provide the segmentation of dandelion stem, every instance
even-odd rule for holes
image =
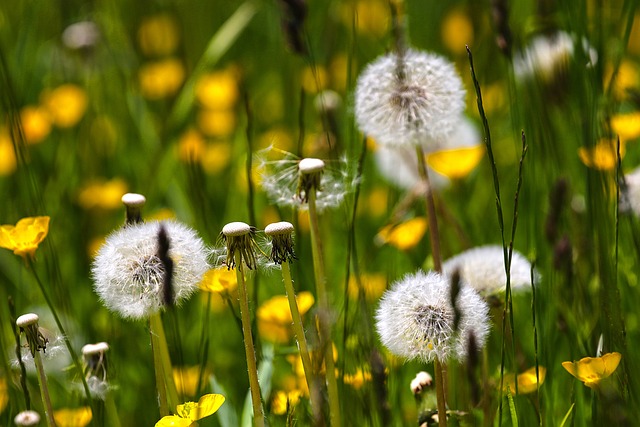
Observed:
[[[153,348],[154,354],[154,363],[156,366],[156,379],[159,380],[158,375],[162,375],[159,383],[158,381],[158,390],[160,394],[162,403],[163,387],[166,394],[166,402],[169,407],[165,410],[168,412],[179,404],[179,400],[176,386],[173,377],[173,372],[165,333],[160,313],[154,313],[149,318],[152,341],[154,344]]]
[[[424,150],[419,143],[416,147],[416,152],[418,164],[418,171],[422,181],[426,187],[425,192],[426,205],[429,229],[429,233],[435,272],[442,272],[442,263],[439,240],[439,233],[436,214],[435,204],[432,190],[425,162]]]
[[[158,393],[160,415],[163,417],[170,414],[167,396],[166,386],[164,382],[165,374],[164,376],[161,360],[159,354],[159,345],[157,337],[154,333],[151,324],[151,318],[150,321],[150,332],[154,365],[154,369],[156,382],[156,386]]]
[[[254,418],[253,416],[254,426],[259,427],[264,427],[265,423],[262,405],[260,388],[257,369],[256,357],[251,328],[251,323],[248,299],[241,250],[235,253],[235,259],[241,317],[242,326],[250,387]]]
[[[438,423],[439,427],[447,427],[446,401],[445,395],[444,372],[444,367],[437,358],[434,361],[435,379],[438,415]]]
[[[108,425],[111,427],[121,427],[120,421],[119,419],[117,410],[111,391],[107,391],[105,398],[105,408],[106,414],[108,421]]]
[[[33,355],[33,357],[38,375],[38,379],[42,400],[43,402],[48,426],[55,427],[56,425],[55,421],[53,417],[53,410],[49,394],[47,381],[41,356],[39,351],[36,351]]]
[[[316,188],[312,186],[309,192],[308,202],[313,261],[317,295],[318,297],[320,310],[325,313],[329,313],[329,308],[326,287],[326,279],[324,267],[322,244],[319,234],[319,229],[318,216],[316,206]],[[332,427],[338,427],[341,425],[339,397],[333,357],[333,347],[330,330],[327,327],[326,322],[320,319],[319,326],[319,334],[322,341],[325,337],[327,341],[323,343],[327,386],[328,390],[330,418]]]

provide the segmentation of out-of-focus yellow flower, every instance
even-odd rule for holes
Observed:
[[[538,385],[536,377],[536,369],[535,366],[517,375],[518,393],[521,394],[528,394],[536,391]],[[515,377],[513,373],[504,376],[504,386],[506,391],[507,386],[510,388],[511,392],[515,393]],[[543,385],[546,375],[546,368],[542,366],[538,366],[539,380],[539,385]]]
[[[444,44],[449,50],[455,54],[461,54],[466,52],[466,45],[472,46],[474,38],[474,30],[473,25],[468,15],[460,9],[453,9],[444,18],[441,29],[441,36]]]
[[[176,215],[174,211],[168,208],[162,208],[155,211],[146,217],[148,221],[163,221],[167,220],[176,219]]]
[[[635,55],[640,55],[640,13],[636,13],[634,19],[634,20],[629,38],[627,49],[628,53]]]
[[[360,280],[364,293],[365,300],[369,302],[376,301],[385,292],[387,285],[387,279],[385,275],[377,273],[375,274],[363,274],[360,276]],[[356,277],[351,276],[348,285],[348,294],[351,299],[357,299],[359,296],[359,292],[358,281]]]
[[[603,171],[612,170],[617,166],[617,141],[613,140],[603,139],[592,147],[579,147],[578,154],[583,164],[587,167]],[[623,159],[626,151],[624,141],[621,141],[620,148],[620,157]]]
[[[636,112],[625,114],[619,114],[611,118],[611,125],[613,132],[619,136],[621,140],[626,141],[632,140],[640,137],[640,112]]]
[[[379,217],[383,215],[387,212],[388,206],[388,190],[385,188],[373,188],[369,193],[365,203],[362,204],[363,208],[365,208],[367,214],[373,217]]]
[[[36,144],[42,142],[49,134],[51,130],[51,118],[44,107],[28,106],[22,109],[20,113],[21,124],[25,142],[28,144]]]
[[[197,119],[198,127],[206,136],[215,137],[226,137],[234,132],[236,124],[236,116],[234,110],[209,110],[203,109],[198,112]]]
[[[581,381],[587,386],[591,388],[597,388],[601,380],[610,376],[617,368],[621,359],[621,354],[617,352],[613,352],[605,354],[600,357],[585,357],[578,361],[572,362],[568,361],[562,362],[562,366],[572,375]]]
[[[258,136],[258,142],[259,148],[266,148],[270,146],[286,151],[293,151],[294,147],[294,140],[290,132],[283,128],[273,128]]]
[[[380,244],[388,244],[402,250],[407,250],[412,248],[418,244],[427,230],[427,219],[423,217],[417,217],[396,225],[390,224],[381,229],[376,236],[376,241]]]
[[[6,407],[8,402],[8,395],[7,382],[5,377],[0,377],[0,413],[2,413]]]
[[[308,66],[303,69],[301,79],[301,83],[304,90],[308,93],[317,93],[323,90],[327,87],[328,77],[327,73],[324,67],[317,65],[313,68]]]
[[[628,60],[623,60],[618,69],[618,73],[613,87],[613,93],[618,99],[622,99],[626,97],[626,93],[628,89],[634,89],[638,84],[640,80],[637,65]],[[609,84],[613,71],[613,67],[608,64],[605,74],[605,83]]]
[[[95,181],[86,185],[81,189],[78,197],[78,201],[81,207],[88,210],[93,209],[98,209],[111,210],[120,208],[123,205],[121,199],[123,194],[127,193],[128,187],[125,181],[119,177],[108,181]]]
[[[138,39],[138,43],[143,54],[147,56],[165,56],[174,53],[177,49],[180,38],[178,25],[174,17],[168,14],[159,14],[144,19],[141,24],[137,34]]]
[[[349,59],[348,56],[342,53],[335,56],[330,63],[329,68],[331,78],[332,86],[335,90],[339,91],[343,91],[347,89],[348,73],[348,63]]]
[[[169,97],[175,94],[181,86],[185,77],[185,70],[181,61],[176,58],[170,58],[159,61],[148,63],[142,66],[139,70],[139,79],[141,92],[144,97],[151,100],[157,100]]]
[[[39,245],[44,239],[48,233],[50,217],[46,216],[39,216],[37,217],[27,217],[19,220],[15,226],[11,225],[4,225],[0,226],[0,247],[12,250],[15,254],[24,258],[28,257],[35,257],[35,252]]]
[[[12,174],[16,170],[17,166],[17,160],[16,158],[12,140],[6,129],[2,129],[0,132],[0,176],[4,176]]]
[[[89,424],[92,419],[92,413],[90,407],[81,407],[79,408],[66,408],[54,411],[53,416],[57,426],[60,427],[83,427]]]
[[[200,289],[206,292],[219,293],[231,292],[235,290],[237,286],[237,279],[236,272],[225,267],[220,267],[218,268],[210,269],[205,273],[200,285]]]
[[[483,106],[486,114],[490,114],[500,110],[504,107],[505,103],[505,89],[501,83],[495,83],[482,87],[482,92]],[[477,117],[479,114],[476,108],[472,110]]]
[[[196,129],[188,129],[180,138],[178,144],[178,158],[185,163],[198,163],[202,158],[206,148],[206,143],[203,136]]]
[[[228,165],[231,159],[232,151],[231,143],[224,141],[219,142],[214,142],[208,145],[201,161],[203,169],[207,174],[214,175],[223,171]]]
[[[187,402],[177,406],[177,415],[165,416],[154,425],[157,427],[186,427],[190,426],[197,421],[213,414],[221,407],[225,400],[225,396],[218,394],[208,394],[201,397],[198,402]]]
[[[74,84],[64,84],[50,91],[46,91],[42,94],[41,99],[42,104],[47,110],[55,125],[62,128],[69,128],[75,126],[84,115],[87,108],[88,98],[85,90]]]
[[[191,397],[196,395],[200,375],[201,367],[198,365],[195,366],[183,367],[173,367],[173,377],[178,393],[183,396]],[[205,369],[202,373],[204,379],[209,375]]]
[[[370,382],[372,377],[371,378],[371,373],[367,371],[363,371],[362,368],[358,368],[356,372],[352,374],[344,374],[344,383],[349,385],[357,390],[361,388],[365,382]]]
[[[87,252],[88,256],[92,259],[96,256],[98,252],[103,245],[106,239],[105,236],[98,236],[100,237],[95,237],[90,240],[87,247]]]
[[[390,21],[390,13],[388,5],[383,1],[360,0],[355,5],[355,11],[350,3],[345,3],[342,12],[342,20],[346,27],[351,28],[352,22],[354,18],[353,15],[355,12],[356,29],[359,33],[369,35],[373,37],[382,37],[387,33]]]
[[[440,174],[452,179],[461,179],[467,176],[473,170],[474,170],[481,160],[484,154],[484,147],[481,143],[473,146],[438,151],[430,153],[426,155],[426,161],[431,168]]]
[[[261,337],[266,340],[277,343],[288,343],[291,339],[293,335],[292,325],[293,321],[287,297],[284,295],[277,295],[264,302],[257,310],[258,328]],[[302,316],[314,305],[314,298],[311,292],[299,292],[296,298],[300,315]]]
[[[300,390],[296,390],[286,391],[279,390],[274,393],[271,402],[271,413],[278,415],[283,415],[287,413],[288,407],[295,407],[299,403],[302,393]]]
[[[218,110],[230,109],[234,107],[237,101],[239,94],[236,77],[233,68],[224,71],[220,71],[206,74],[200,77],[196,85],[195,93],[198,101],[204,108]]]

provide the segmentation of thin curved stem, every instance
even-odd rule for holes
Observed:
[[[41,395],[44,407],[48,426],[55,427],[56,425],[55,421],[53,417],[53,410],[49,394],[47,381],[42,360],[40,353],[37,350],[33,356],[33,357],[38,375],[38,380],[40,388]]]

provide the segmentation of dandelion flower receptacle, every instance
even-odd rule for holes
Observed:
[[[198,290],[198,286],[204,274],[209,268],[204,244],[194,231],[182,224],[174,221],[138,223],[126,225],[108,237],[96,256],[92,269],[95,291],[108,309],[127,319],[143,319],[162,310],[164,306],[162,287],[165,279],[165,268],[158,254],[158,234],[163,226],[170,243],[168,255],[173,262],[173,273],[171,278],[173,303],[177,305]]]
[[[452,64],[438,55],[414,50],[406,50],[403,54],[393,53],[381,57],[366,67],[358,79],[355,96],[355,112],[356,120],[361,131],[383,145],[397,146],[421,144],[444,137],[452,131],[464,108],[464,99],[465,93],[461,80]],[[399,72],[399,62],[402,66],[403,72]]]

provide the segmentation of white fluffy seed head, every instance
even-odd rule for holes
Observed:
[[[304,158],[298,163],[298,168],[301,174],[308,174],[315,173],[323,171],[325,167],[325,163],[323,160],[315,158]]]
[[[39,316],[37,314],[33,313],[28,313],[20,316],[16,319],[16,325],[21,328],[24,328],[31,325],[37,324],[39,320]]]
[[[146,199],[143,195],[135,193],[127,193],[122,196],[121,200],[124,205],[128,207],[142,207],[146,203]]]
[[[636,216],[640,216],[640,168],[637,168],[624,176],[624,180],[625,186],[621,187],[622,191],[620,193],[620,199],[619,203],[621,212],[633,212]]]
[[[238,236],[242,236],[247,234],[251,232],[251,226],[243,222],[232,222],[225,225],[222,230],[223,235],[229,237]]]
[[[425,387],[431,386],[433,380],[431,375],[424,371],[422,371],[417,373],[415,378],[411,381],[410,385],[410,389],[411,389],[414,395],[420,394]]]
[[[408,275],[393,284],[391,289],[385,292],[376,313],[376,328],[383,344],[394,354],[409,359],[418,359],[427,363],[438,360],[444,363],[450,359],[463,360],[468,354],[468,344],[470,335],[474,336],[477,349],[481,349],[484,345],[489,329],[488,307],[484,300],[470,287],[463,283],[458,293],[456,306],[459,311],[458,329],[454,331],[455,325],[455,312],[450,300],[450,281],[448,277],[435,272],[419,272]]]
[[[291,223],[284,221],[278,222],[270,224],[265,227],[265,234],[270,236],[286,234],[290,234],[294,232],[294,227]]]
[[[423,144],[443,138],[453,130],[455,124],[464,108],[465,93],[461,80],[452,63],[440,56],[430,53],[407,50],[402,59],[405,79],[399,78],[397,53],[393,53],[382,56],[367,66],[358,78],[355,97],[355,113],[357,124],[363,133],[375,139],[379,144],[394,146]]]
[[[40,421],[40,416],[37,411],[30,410],[26,410],[17,414],[14,418],[14,422],[16,426],[33,426],[37,425]]]
[[[452,275],[457,269],[462,280],[478,291],[483,297],[506,291],[506,277],[503,247],[496,245],[488,245],[469,249],[445,261],[442,266],[443,272],[448,275]],[[531,264],[522,254],[514,250],[512,257],[510,275],[510,284],[512,292],[531,290]],[[539,281],[539,274],[534,270],[534,284]]]
[[[82,354],[86,356],[94,355],[103,353],[109,350],[109,345],[105,342],[99,342],[101,343],[91,344],[86,344],[86,345],[82,347]]]
[[[162,224],[165,229],[169,242],[168,256],[173,260],[173,273],[172,280],[174,303],[179,304],[198,290],[198,284],[209,267],[207,260],[207,252],[202,241],[193,230],[182,224],[174,221],[128,224],[111,234],[100,249],[93,263],[92,270],[95,291],[108,309],[117,313],[125,318],[141,319],[159,311],[164,307],[162,286],[164,281],[165,269],[158,255],[158,233]]]
[[[63,31],[62,38],[63,44],[68,48],[73,50],[86,49],[90,48],[96,45],[100,38],[100,31],[98,27],[94,22],[88,21],[82,21],[70,25]]]

